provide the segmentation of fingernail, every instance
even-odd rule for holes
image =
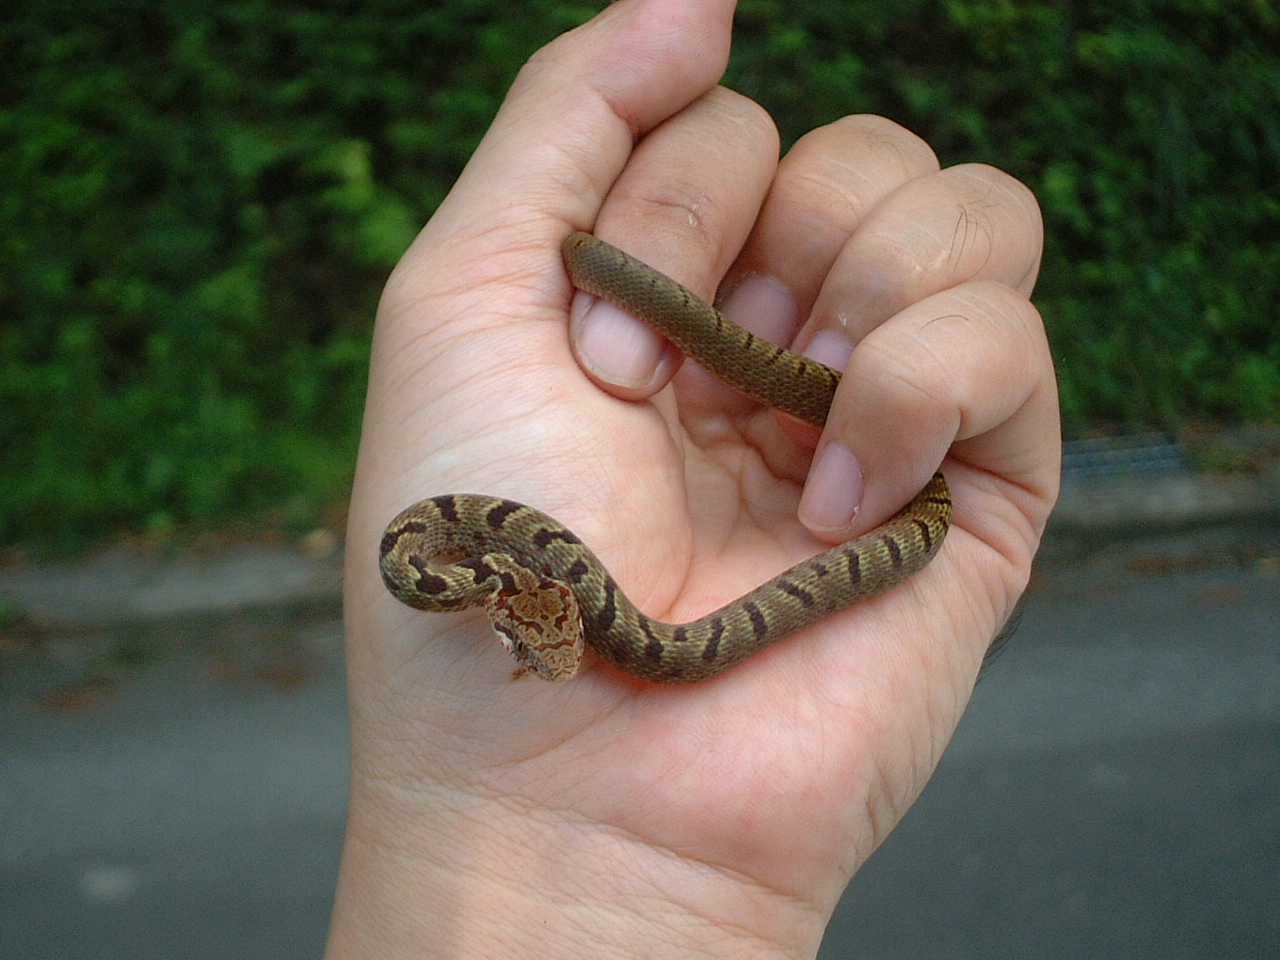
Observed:
[[[799,518],[805,526],[816,533],[841,533],[849,528],[857,514],[863,494],[863,476],[860,462],[850,449],[839,443],[831,442],[821,448],[811,468],[798,508]]]
[[[845,370],[854,347],[853,343],[845,336],[831,329],[818,330],[803,351],[804,356],[841,372]]]
[[[574,343],[580,359],[600,379],[625,387],[641,388],[647,385],[655,374],[663,346],[661,338],[637,319],[607,301],[597,299],[587,307],[580,309],[575,299],[574,315],[581,318],[574,326]],[[587,296],[580,293],[576,297]]]
[[[753,273],[741,280],[719,307],[726,315],[758,336],[773,342],[788,342],[796,325],[798,310],[794,297],[787,286],[771,276]]]

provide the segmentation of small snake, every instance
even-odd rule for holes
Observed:
[[[549,680],[565,680],[576,674],[585,644],[624,672],[651,682],[684,683],[712,677],[761,649],[829,615],[885,591],[925,566],[939,549],[951,522],[951,500],[945,479],[939,472],[907,506],[878,528],[797,565],[718,610],[690,623],[674,625],[654,620],[637,609],[587,546],[558,521],[526,505],[491,496],[451,494],[429,498],[403,511],[390,522],[380,544],[380,570],[386,586],[400,601],[424,611],[447,611],[484,607],[500,640],[522,668]],[[674,280],[586,233],[573,233],[561,247],[570,278],[578,288],[608,300],[658,329],[686,354],[726,382],[766,404],[822,427],[840,379],[838,372],[753,336]]]

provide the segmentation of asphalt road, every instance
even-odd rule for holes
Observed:
[[[958,734],[922,799],[851,885],[828,931],[823,958],[1259,958],[1280,956],[1280,530],[1254,527],[1123,544],[1075,562],[1058,558],[1037,578],[1015,636],[982,680]],[[30,677],[0,687],[0,958],[272,958],[317,957],[322,951],[340,849],[346,789],[346,722],[336,622],[251,624],[306,651],[303,670],[230,662],[208,649],[176,653],[80,699],[44,695]]]

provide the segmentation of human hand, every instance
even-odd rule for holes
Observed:
[[[778,164],[776,131],[758,106],[715,85],[728,55],[729,0],[627,0],[542,50],[525,69],[461,179],[395,271],[379,308],[368,407],[348,537],[347,615],[353,758],[351,809],[329,955],[813,955],[842,888],[923,788],[967,701],[983,652],[1019,597],[1056,489],[1058,442],[1055,388],[1047,345],[1029,296],[1040,258],[1040,220],[1030,193],[998,170],[968,166],[942,171],[924,143],[884,119],[855,116],[809,134]],[[632,680],[594,659],[567,685],[518,680],[482,615],[420,615],[394,602],[377,578],[377,544],[384,524],[402,507],[431,493],[486,492],[526,502],[558,517],[590,545],[640,607],[663,620],[690,620],[829,544],[878,524],[920,488],[941,461],[953,491],[955,525],[938,559],[906,584],[789,639],[706,684],[662,689]],[[559,241],[574,228],[592,230],[705,295],[727,290],[726,311],[754,331],[847,371],[813,459],[813,436],[706,377],[628,317],[578,297],[566,332],[571,291],[559,258]]]

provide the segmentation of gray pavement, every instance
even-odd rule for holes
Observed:
[[[1280,957],[1280,476],[1225,480],[1178,474],[1075,481],[1065,491],[1018,629],[982,680],[955,739],[921,800],[851,885],[823,943],[823,958],[1012,957]],[[322,950],[340,849],[346,790],[346,724],[337,602],[340,560],[277,547],[243,547],[212,556],[159,558],[120,553],[73,570],[0,570],[0,595],[30,616],[0,637],[0,958],[315,958]],[[68,613],[57,599],[70,595],[89,598]]]
[[[0,761],[0,958],[317,958],[322,951],[342,835],[348,769],[344,689],[336,670],[289,691],[213,678],[193,659],[179,658],[131,682],[100,704],[65,715],[9,702],[0,717],[5,736]]]
[[[1076,585],[1069,567],[1033,589],[1014,638],[980,682],[961,727],[925,794],[850,886],[828,933],[822,957],[911,958],[1267,958],[1280,956],[1280,570],[1265,560],[1170,572],[1160,557],[1186,562],[1188,543],[1150,540],[1128,555],[1144,574],[1120,567]],[[1280,528],[1237,532],[1246,544],[1259,532],[1271,536],[1272,557],[1280,556]],[[1216,536],[1214,552],[1228,544]]]

